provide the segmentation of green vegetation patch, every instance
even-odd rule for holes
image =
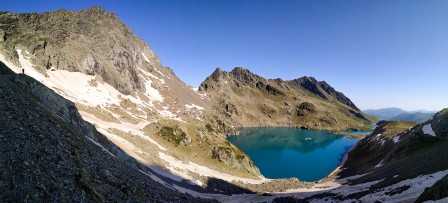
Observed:
[[[183,131],[178,127],[176,127],[165,126],[161,127],[156,134],[162,137],[170,142],[172,142],[178,146],[186,146],[191,143],[191,138]]]
[[[417,125],[418,124],[417,122],[405,121],[385,121],[381,123],[380,123],[378,127],[374,130],[373,135],[382,134],[382,136],[387,137],[392,137],[399,133],[400,133]]]

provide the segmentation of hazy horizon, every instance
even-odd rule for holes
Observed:
[[[310,75],[320,81],[324,80],[351,99],[361,109],[377,109],[389,107],[397,107],[407,110],[440,110],[447,107],[448,95],[444,94],[448,81],[444,76],[448,75],[448,41],[446,37],[448,33],[448,2],[436,0],[420,1],[289,1],[251,1],[247,0],[213,1],[200,0],[184,1],[179,0],[167,1],[134,1],[128,2],[106,1],[50,1],[3,1],[0,10],[15,12],[45,12],[59,9],[80,10],[97,5],[117,14],[123,21],[157,53],[164,65],[172,68],[179,78],[186,83],[196,87],[218,67],[228,71],[238,66],[243,67],[265,78],[280,78],[288,80]]]

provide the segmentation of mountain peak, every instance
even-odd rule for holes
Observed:
[[[144,87],[144,82],[138,75],[138,69],[153,69],[162,68],[159,59],[146,43],[134,34],[115,14],[97,6],[77,12],[73,11],[61,10],[40,14],[0,14],[0,24],[5,27],[3,36],[9,36],[3,39],[4,43],[3,52],[18,65],[18,57],[16,53],[16,44],[20,44],[21,50],[29,53],[33,63],[40,72],[44,72],[52,68],[59,70],[66,70],[72,72],[79,72],[89,75],[98,75],[106,82],[122,93],[129,94]]]
[[[85,10],[93,11],[91,12],[108,12],[106,10],[99,6],[95,6],[97,5],[93,6],[90,8]]]

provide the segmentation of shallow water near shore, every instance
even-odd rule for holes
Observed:
[[[325,177],[331,173],[340,163],[344,156],[359,140],[336,135],[328,131],[314,130],[308,130],[292,128],[278,127],[268,127],[266,128],[246,128],[240,129],[241,135],[235,136],[229,136],[228,140],[249,155],[262,174],[267,178],[289,178],[294,177],[304,181],[316,181]]]

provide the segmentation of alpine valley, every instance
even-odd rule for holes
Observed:
[[[241,127],[289,127],[329,131],[345,135],[347,131],[371,130],[371,124],[380,120],[362,112],[351,100],[324,81],[319,81],[312,77],[302,77],[294,80],[266,79],[238,66],[228,73],[218,68],[195,90],[181,81],[171,69],[162,65],[156,53],[113,13],[96,6],[79,12],[64,10],[42,13],[22,13],[0,12],[0,176],[0,202],[269,202],[400,202],[436,200],[447,201],[448,165],[448,109],[440,111],[427,121],[420,123],[401,121],[381,121],[369,136],[365,136],[346,154],[337,168],[325,178],[314,182],[306,182],[295,178],[269,179],[264,177],[248,155],[225,139],[230,135],[237,135]]]

